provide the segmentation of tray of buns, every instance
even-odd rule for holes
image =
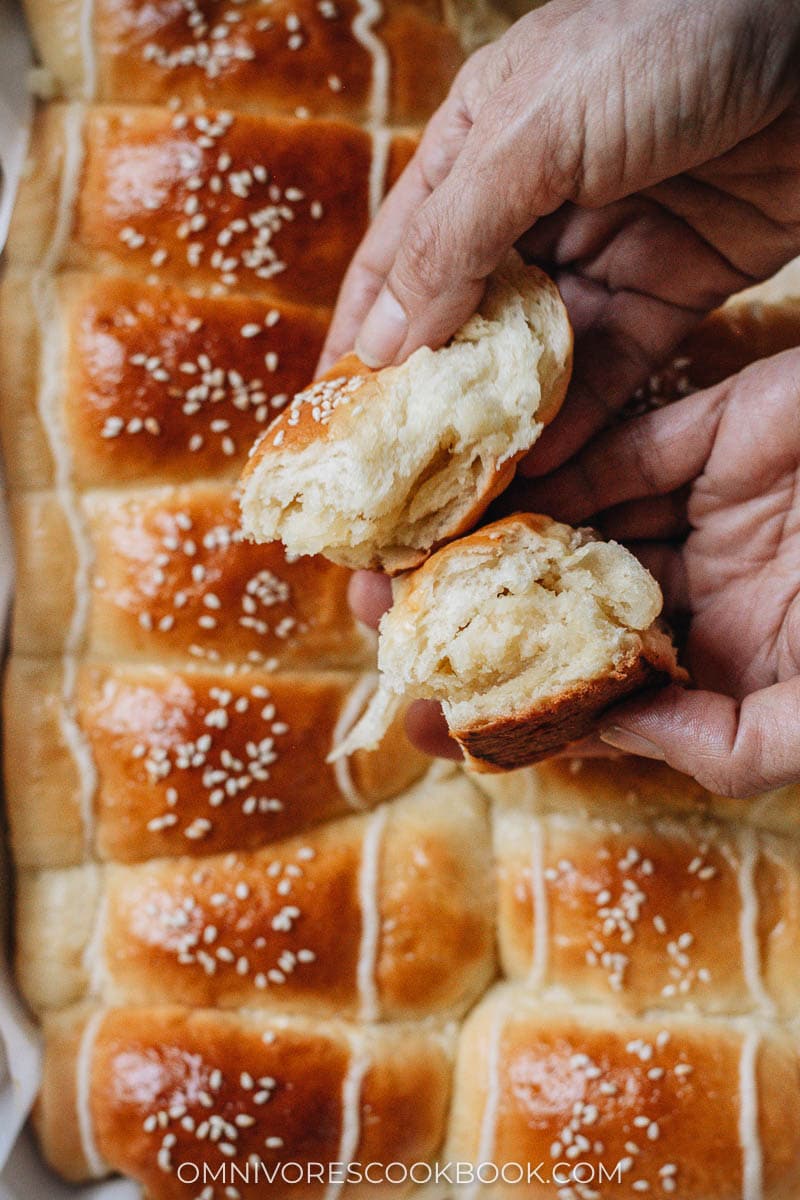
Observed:
[[[0,43],[1,225],[10,217],[0,276],[0,436],[16,577],[4,673],[3,758],[10,961],[0,981],[0,1196],[5,1200],[244,1200],[398,1195],[637,1200],[641,1194],[699,1200],[787,1200],[799,1192],[800,845],[795,787],[743,802],[712,795],[658,762],[543,758],[586,731],[599,707],[645,683],[681,677],[648,573],[625,551],[543,519],[511,518],[437,549],[476,522],[564,397],[572,346],[555,285],[515,259],[502,268],[479,315],[484,379],[515,336],[539,391],[532,416],[500,372],[508,427],[488,431],[467,411],[482,469],[438,479],[434,428],[409,444],[427,508],[405,493],[361,524],[375,487],[349,513],[326,454],[354,435],[356,407],[389,412],[409,373],[375,376],[352,361],[309,388],[343,273],[366,228],[466,56],[536,4],[446,0],[29,0]],[[539,675],[490,690],[485,644],[463,631],[495,618],[482,597],[517,555],[545,568],[526,576],[518,608],[500,614],[520,636],[555,605],[585,615],[596,655],[558,713]],[[712,315],[635,404],[665,403],[775,349],[800,343],[800,304],[792,274]],[[461,647],[466,691],[454,699],[407,630],[368,631],[346,604],[352,566],[395,571],[396,614],[452,611],[442,638]],[[406,738],[404,712],[415,695],[440,697],[467,764],[433,764]],[[278,479],[291,450],[313,464],[296,487],[292,521]],[[469,609],[448,583],[453,569],[476,573]],[[427,365],[428,379],[455,379],[454,356]],[[630,652],[615,676],[606,662],[611,637]],[[559,572],[543,615],[534,599]]]

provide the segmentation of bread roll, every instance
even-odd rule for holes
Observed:
[[[486,1197],[548,1197],[560,1193],[571,1200],[675,1196],[681,1200],[793,1200],[800,1188],[800,1065],[796,1038],[780,1027],[754,1020],[702,1019],[656,1013],[641,1019],[621,1019],[618,1013],[599,1004],[570,1007],[546,1005],[518,987],[504,987],[490,994],[469,1017],[460,1040],[446,1158],[489,1165],[476,1192]],[[505,1177],[493,1182],[492,1166],[505,1167]],[[541,1169],[527,1181],[527,1164]],[[518,1182],[517,1164],[523,1164],[523,1182]]]
[[[568,382],[571,359],[571,330],[555,284],[513,254],[490,280],[479,310],[441,350],[419,349],[402,365],[373,372],[351,355],[294,400],[259,443],[243,474],[242,507],[244,529],[255,541],[281,540],[295,554],[321,553],[348,567],[381,568],[392,573],[420,564],[436,546],[469,529],[512,478],[516,463],[559,410]]]
[[[349,573],[321,558],[290,560],[280,544],[256,547],[245,541],[239,526],[238,506],[229,486],[200,483],[186,487],[86,492],[68,507],[57,492],[21,492],[12,497],[11,513],[17,551],[17,592],[11,645],[18,654],[35,657],[61,654],[78,632],[82,641],[72,648],[112,661],[135,659],[163,663],[246,664],[268,668],[371,667],[374,637],[351,616],[345,599]],[[82,621],[75,623],[75,606]]]
[[[198,858],[163,859],[131,866],[86,866],[19,876],[17,974],[27,1000],[36,1011],[63,1007],[88,997],[111,1006],[181,1003],[196,1007],[256,1008],[376,1021],[459,1015],[478,998],[494,974],[493,884],[490,839],[482,801],[466,779],[458,776],[440,784],[424,783],[392,807],[330,823],[266,849]]]
[[[117,1170],[140,1182],[150,1200],[180,1200],[202,1194],[204,1183],[179,1168],[182,1162],[229,1172],[226,1186],[242,1188],[245,1196],[321,1197],[325,1187],[310,1174],[310,1184],[300,1184],[291,1168],[270,1183],[265,1172],[283,1164],[300,1164],[301,1172],[320,1164],[358,1162],[430,1163],[441,1149],[449,1103],[453,1030],[426,1026],[355,1027],[342,1022],[272,1017],[253,1011],[231,1013],[175,1007],[104,1010],[82,1006],[46,1019],[44,1077],[35,1117],[43,1154],[54,1169],[74,1182],[100,1178]],[[351,1194],[383,1195],[383,1190],[362,1182]],[[250,1168],[249,1186],[232,1170]],[[391,1188],[391,1195],[406,1195],[410,1186]]]
[[[329,310],[253,300],[242,296],[200,298],[180,289],[117,275],[67,272],[46,283],[21,272],[9,272],[0,286],[0,375],[4,387],[0,421],[9,485],[15,488],[51,488],[57,477],[46,426],[57,418],[71,450],[72,480],[77,488],[185,482],[200,478],[236,480],[253,440],[311,375],[322,346]]]
[[[13,657],[6,671],[4,742],[6,808],[15,858],[20,867],[64,867],[92,858],[130,862],[146,859],[253,849],[308,830],[325,820],[366,809],[405,790],[424,773],[430,761],[408,743],[400,716],[378,749],[332,765],[324,760],[358,718],[376,683],[373,673],[333,672],[271,673],[256,669],[231,671],[221,667],[171,670],[162,666],[80,663],[75,676],[74,716],[91,753],[91,778],[84,779],[64,733],[69,709],[62,692],[63,672],[58,663]]]
[[[753,797],[734,799],[709,793],[694,780],[661,762],[619,754],[608,757],[550,759],[531,768],[504,775],[480,775],[475,781],[495,802],[521,804],[540,814],[563,812],[589,822],[601,811],[615,821],[643,820],[656,821],[663,816],[675,816],[681,819],[696,817],[713,817],[723,821],[771,831],[796,838],[800,808],[800,786],[790,785]]]
[[[385,139],[379,148],[366,132],[343,123],[265,118],[218,112],[178,113],[146,106],[82,106],[55,104],[40,110],[32,134],[28,170],[20,189],[7,244],[8,261],[15,267],[75,268],[131,274],[154,283],[169,283],[211,294],[235,292],[305,304],[332,305],[347,265],[368,225],[370,213],[413,150],[414,139],[400,135]]]
[[[643,687],[686,677],[677,664],[670,638],[656,625],[663,603],[659,587],[638,560],[616,543],[598,541],[591,531],[573,529],[537,515],[519,514],[491,524],[437,552],[423,567],[394,582],[394,606],[381,618],[379,647],[380,689],[339,753],[372,746],[404,695],[441,701],[449,728],[474,770],[514,769],[543,758],[587,734],[609,706]]]
[[[482,11],[485,34],[493,32],[483,0],[462,0],[457,7],[434,0],[383,0],[372,15],[358,0],[269,0],[240,0],[205,9],[198,5],[152,4],[143,12],[135,0],[57,0],[27,0],[26,9],[53,90],[70,98],[165,105],[180,99],[183,107],[214,106],[263,114],[330,116],[368,122],[376,115],[395,124],[424,121],[441,102],[463,58],[457,13],[445,10],[473,6]]]
[[[498,926],[503,973],[553,1002],[605,1002],[624,1011],[642,1013],[656,1009],[732,1015],[746,1013],[788,1017],[800,1010],[800,980],[793,964],[800,941],[800,859],[796,842],[708,818],[624,813],[594,797],[589,814],[562,808],[539,814],[520,788],[513,787],[494,806],[495,853],[498,866]]]

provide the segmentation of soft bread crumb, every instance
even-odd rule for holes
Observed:
[[[489,281],[480,309],[441,350],[420,349],[400,366],[373,373],[352,357],[345,372],[323,380],[299,395],[268,432],[245,471],[241,501],[245,532],[258,541],[280,540],[295,554],[321,554],[348,567],[381,567],[394,571],[418,564],[436,544],[467,529],[510,478],[515,461],[535,442],[560,405],[567,384],[571,355],[571,332],[561,300],[553,283],[513,254]]]
[[[575,530],[542,517],[522,515],[507,518],[437,552],[422,569],[394,581],[394,606],[381,618],[379,647],[380,689],[361,722],[355,727],[341,752],[375,744],[401,696],[439,700],[453,733],[544,710],[582,687],[586,692],[647,655],[669,673],[679,674],[670,640],[655,624],[663,607],[660,587],[635,557],[617,543],[600,541],[590,530]]]

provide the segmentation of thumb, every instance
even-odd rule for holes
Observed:
[[[690,776],[711,792],[731,797],[745,797],[800,781],[800,676],[750,694],[741,704],[729,697],[713,692],[668,688],[651,699],[621,706],[607,714],[608,724],[601,734],[602,741],[622,751],[661,761]]]
[[[474,183],[466,190],[462,183],[455,187],[447,179],[437,187],[407,225],[380,292],[366,316],[354,344],[357,355],[372,368],[403,360],[421,345],[440,347],[469,317],[479,305],[487,278],[529,223],[527,216],[515,224],[508,210],[492,201],[494,189],[485,189]],[[463,170],[458,159],[452,169],[460,180]],[[481,137],[474,127],[469,137]]]
[[[441,347],[477,308],[488,276],[537,217],[558,207],[565,195],[550,193],[534,163],[521,170],[520,156],[529,154],[517,122],[509,129],[508,112],[511,106],[519,108],[518,80],[513,78],[483,103],[446,178],[439,183],[407,224],[379,293],[364,320],[355,343],[356,354],[371,367],[402,361],[420,346]],[[540,146],[538,157],[547,156],[547,148]],[[528,188],[529,177],[537,182]]]

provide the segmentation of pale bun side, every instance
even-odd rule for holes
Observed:
[[[402,365],[373,372],[351,354],[307,390],[299,394],[260,441],[243,474],[241,503],[245,533],[256,541],[282,541],[293,554],[320,554],[351,568],[383,569],[392,574],[418,566],[436,546],[467,531],[511,480],[517,463],[557,413],[566,392],[571,366],[572,336],[565,308],[551,279],[513,254],[490,279],[479,309],[441,350],[419,349]]]

